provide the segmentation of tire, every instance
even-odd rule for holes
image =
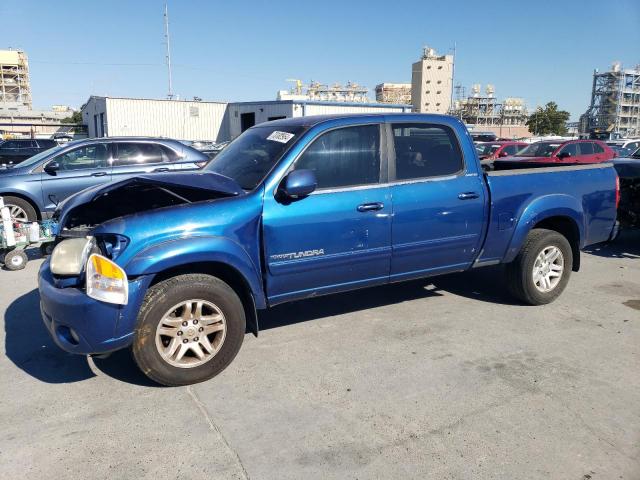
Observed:
[[[245,313],[241,300],[234,290],[219,278],[202,274],[187,274],[170,278],[153,286],[148,290],[139,312],[132,348],[134,360],[143,373],[157,383],[168,386],[179,386],[192,384],[208,380],[223,371],[234,359],[241,347],[244,338],[246,325]],[[198,332],[205,329],[213,331],[209,334]],[[195,351],[204,355],[204,361]],[[183,348],[182,357],[178,358]]]
[[[14,212],[19,212],[20,218],[16,216],[20,221],[29,222],[34,222],[38,220],[37,212],[31,204],[27,201],[23,199],[18,197],[8,196],[3,197],[5,206],[9,207],[11,212],[13,206]]]
[[[571,247],[567,238],[555,231],[544,229],[533,229],[526,238],[521,250],[513,262],[509,263],[506,268],[507,286],[511,294],[522,302],[531,305],[541,305],[551,303],[561,294],[566,287],[570,277],[573,265],[573,255]],[[550,259],[557,250],[561,253],[552,263],[536,263],[543,253],[547,251]],[[559,277],[548,278],[554,273],[559,272]],[[563,269],[559,270],[560,261]],[[537,275],[542,271],[544,275]],[[536,281],[537,277],[541,281]]]
[[[4,260],[5,266],[8,270],[13,271],[21,270],[25,268],[28,261],[27,255],[21,250],[12,250],[5,255]]]

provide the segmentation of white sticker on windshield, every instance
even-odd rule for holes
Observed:
[[[267,140],[276,141],[282,143],[287,143],[290,139],[294,137],[295,135],[291,133],[279,131],[273,131],[267,138]]]

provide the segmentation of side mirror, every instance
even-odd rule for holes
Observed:
[[[509,156],[508,152],[504,151],[503,151],[498,155],[499,157],[500,158]]]
[[[312,193],[317,187],[317,180],[313,171],[302,169],[290,172],[283,181],[279,190],[284,196],[290,199],[297,199],[305,197]]]
[[[50,175],[56,175],[56,173],[60,168],[60,164],[56,161],[51,161],[44,167],[44,171]]]
[[[558,158],[562,160],[571,156],[572,155],[568,152],[561,152],[557,155],[557,159]]]

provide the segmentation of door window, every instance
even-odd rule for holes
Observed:
[[[348,127],[332,130],[323,134],[315,140],[305,151],[295,164],[295,170],[308,169],[315,173],[318,183],[318,189],[341,188],[379,183],[380,174],[380,125],[367,125],[365,126]]]
[[[583,155],[592,155],[594,152],[593,147],[593,143],[589,142],[583,142],[585,143],[580,143],[580,154]]]
[[[558,155],[562,153],[568,154],[572,157],[574,157],[578,155],[578,147],[576,143],[572,143],[565,145],[558,153]]]
[[[596,143],[593,144],[594,150],[595,154],[604,153],[604,148],[602,148],[602,146]]]
[[[117,154],[114,162],[114,166],[138,165],[143,165],[163,163],[174,161],[175,155],[168,149],[166,149],[159,145],[150,143],[117,143]]]
[[[428,124],[392,124],[396,157],[395,172],[395,178],[399,180],[416,179],[458,174],[463,168],[463,160],[460,148],[454,133],[450,128],[444,126]]]
[[[19,149],[24,147],[29,145],[24,145],[24,143],[23,142],[15,141],[7,141],[2,144],[2,148],[5,149]]]
[[[96,144],[75,149],[54,158],[59,165],[59,170],[64,171],[86,169],[104,168],[107,164],[107,148],[105,144]]]

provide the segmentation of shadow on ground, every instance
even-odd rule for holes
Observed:
[[[619,258],[640,259],[640,229],[631,229],[621,231],[618,237],[612,242],[598,244],[587,247],[584,251],[587,253],[602,257],[615,258]]]
[[[339,315],[414,300],[442,296],[444,292],[481,301],[512,305],[515,301],[506,293],[501,267],[491,267],[468,272],[371,288],[304,300],[278,306],[260,314],[260,328],[264,330],[318,319],[323,317]],[[104,373],[120,381],[143,386],[158,386],[139,371],[134,362],[128,349],[116,352],[108,357],[89,359],[85,356],[66,353],[54,344],[42,322],[39,309],[39,294],[35,289],[10,303],[5,315],[5,349],[8,358],[23,371],[41,381],[49,383],[67,383],[81,381],[95,376],[89,362]]]
[[[54,344],[41,319],[38,291],[35,289],[18,298],[10,304],[5,313],[5,349],[7,357],[17,366],[32,377],[47,383],[66,383],[80,381],[94,376],[84,356],[69,354],[61,350]]]
[[[260,313],[259,318],[260,331],[313,320],[329,316],[341,315],[382,306],[431,297],[441,296],[444,292],[485,302],[512,305],[518,304],[506,291],[502,266],[495,266],[464,272],[370,288],[308,299],[280,305]]]

